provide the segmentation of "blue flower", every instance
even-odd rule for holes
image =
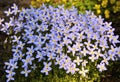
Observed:
[[[0,26],[4,20],[5,19],[1,19],[0,17]]]
[[[25,53],[31,56],[33,55],[34,51],[34,47],[33,46],[29,47],[31,48],[27,47],[27,48],[28,51]]]
[[[11,70],[6,70],[6,73],[9,73],[5,76],[8,77],[16,75],[15,74],[15,72],[13,72],[13,69],[9,69]]]
[[[44,66],[44,67],[41,71],[41,73],[46,73],[44,74],[48,75],[48,72],[53,69],[50,67],[52,63],[50,61],[49,63],[43,62]]]
[[[22,52],[20,52],[18,53],[19,57],[19,60],[23,60],[21,59],[26,55]]]
[[[22,70],[21,73],[21,74],[25,74],[25,77],[28,77],[28,75],[31,71],[32,70],[28,70],[26,67],[23,72]]]
[[[37,68],[36,64],[32,64],[34,65],[30,67],[34,70]]]
[[[13,70],[18,68],[17,63],[18,62],[14,62],[11,66],[12,66],[11,69],[13,69]]]
[[[8,11],[4,11],[4,12],[6,15],[7,16],[12,15],[10,14],[14,14],[13,13],[9,7]]]
[[[16,28],[13,29],[15,32],[16,35],[19,31],[20,33],[24,25],[24,23],[19,21],[15,21]]]
[[[76,51],[80,51],[79,50],[76,46],[78,45],[73,45],[72,47],[68,46],[69,51],[67,52],[71,51],[73,56],[75,56]]]
[[[74,74],[76,71],[79,71],[79,68],[76,68],[76,64],[74,63],[70,63],[67,68],[68,68],[66,73],[70,73]]]
[[[5,22],[5,26],[8,30],[12,25],[13,27],[13,22],[11,21],[7,22]]]
[[[27,54],[26,59],[22,59],[23,65],[22,67],[28,67],[28,64],[32,65],[32,62],[34,59],[35,58],[29,55],[28,56]]]
[[[101,63],[97,65],[97,67],[99,70],[101,72],[105,70],[107,70],[107,69],[104,63]]]
[[[103,60],[100,62],[105,64],[108,65],[110,63],[107,61],[111,60],[108,58],[109,57],[103,56]]]
[[[120,43],[119,39],[118,41],[119,36],[114,35],[114,28],[112,28],[111,23],[106,22],[105,23],[103,17],[102,19],[100,15],[98,18],[95,14],[90,11],[86,11],[86,13],[84,14],[78,14],[78,13],[77,9],[73,7],[70,9],[64,9],[64,5],[62,6],[58,6],[58,8],[55,8],[51,6],[47,6],[43,4],[40,8],[36,9],[31,6],[30,8],[24,8],[20,11],[15,3],[9,10],[5,12],[7,16],[13,16],[6,22],[0,18],[0,24],[2,27],[0,30],[7,33],[7,34],[11,36],[12,40],[12,50],[13,54],[12,59],[9,59],[9,61],[5,63],[7,70],[7,81],[14,80],[13,75],[15,75],[13,70],[18,68],[17,63],[18,65],[18,61],[22,61],[23,62],[22,67],[24,70],[20,73],[25,75],[26,78],[30,72],[34,70],[35,70],[36,66],[36,62],[37,62],[44,65],[42,69],[40,71],[41,73],[45,73],[45,75],[48,75],[54,65],[59,67],[61,69],[65,70],[66,73],[69,73],[74,74],[78,72],[84,79],[85,75],[89,77],[88,71],[92,71],[88,68],[91,62],[95,67],[101,72],[108,69],[106,67],[110,62],[108,61],[113,60],[113,61],[117,59],[117,57],[120,57],[120,48],[115,44]],[[14,35],[10,35],[11,33],[11,28]],[[28,70],[30,66],[32,70]],[[18,13],[18,16],[14,16],[17,15]]]
[[[85,56],[90,52],[85,48],[84,47],[82,51],[81,49],[81,52],[79,53],[81,53]]]
[[[19,36],[18,38],[15,34],[12,38],[13,38],[12,42],[17,42],[18,43],[21,37]]]
[[[18,54],[20,51],[18,48],[18,47],[14,48],[13,47],[12,51],[14,54]]]
[[[26,43],[24,43],[21,41],[19,41],[17,47],[21,49],[23,49],[25,44]]]
[[[60,65],[61,59],[61,58],[57,56],[55,59],[56,59],[55,65]]]
[[[5,62],[5,64],[7,67],[7,69],[10,69],[12,66],[14,62],[14,60],[13,59],[9,59],[9,62]]]
[[[105,55],[103,54],[102,54],[100,49],[97,49],[99,50],[95,52],[97,60],[98,59],[100,58],[98,57],[103,57]]]
[[[14,77],[9,75],[6,75],[7,79],[6,82],[11,82],[9,81],[14,80]]]
[[[13,8],[12,13],[14,13],[15,16],[18,12],[20,12],[20,10],[19,10],[17,4],[16,6],[15,2],[11,8],[12,10]]]
[[[113,60],[114,62],[115,58],[115,53],[110,51],[109,49],[108,54],[109,54],[108,58],[109,60]]]
[[[47,54],[48,60],[48,61],[51,60],[55,59],[56,55],[55,53],[51,52]]]
[[[41,50],[42,47],[45,42],[46,41],[42,40],[42,36],[40,37],[38,37],[34,43],[35,45],[35,50]]]
[[[36,59],[37,57],[38,59],[38,60],[40,63],[42,59],[43,61],[44,57],[44,53],[39,51],[37,51]]]

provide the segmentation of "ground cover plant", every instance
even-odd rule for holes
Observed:
[[[64,3],[64,7],[67,8],[72,8],[70,7],[75,6],[78,10],[79,14],[80,12],[85,13],[86,10],[93,10],[94,6],[96,2],[95,1],[87,0],[31,0],[31,5],[36,8],[39,8],[43,3],[51,5],[55,7],[57,7],[59,5],[63,5]]]
[[[112,17],[110,17],[112,13],[115,13],[120,12],[120,1],[118,0],[97,0],[97,3],[96,3],[94,8],[96,9],[96,13],[99,14],[100,14],[104,17],[108,19],[110,18]]]
[[[70,9],[64,9],[64,5],[55,8],[51,6],[47,6],[43,4],[40,8],[33,8],[32,6],[29,8],[23,8],[22,10],[18,10],[18,8],[15,3],[13,6],[6,11],[4,13],[10,18],[8,22],[4,20],[6,19],[0,18],[0,24],[2,27],[1,31],[5,32],[6,33],[10,36],[11,40],[13,57],[11,57],[6,63],[5,61],[6,69],[6,78],[7,78],[6,82],[8,82],[12,80],[19,81],[23,81],[24,82],[24,80],[20,79],[18,80],[14,77],[24,74],[25,77],[29,77],[30,73],[31,75],[35,75],[36,71],[39,76],[39,81],[47,82],[52,81],[56,81],[63,82],[70,81],[75,82],[79,81],[88,82],[100,81],[100,76],[104,71],[108,69],[107,66],[109,66],[111,62],[117,60],[120,56],[120,47],[117,47],[115,44],[120,43],[119,39],[118,41],[119,36],[113,33],[115,29],[111,27],[111,22],[109,23],[107,22],[100,16],[97,17],[94,13],[90,11],[86,11],[85,15],[81,13],[79,14],[77,9],[74,6]]]

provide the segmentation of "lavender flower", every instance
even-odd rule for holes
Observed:
[[[87,78],[85,76],[89,77],[89,71],[91,71],[91,62],[95,68],[93,69],[98,69],[99,73],[100,72],[107,70],[106,66],[111,62],[108,61],[112,60],[114,61],[120,57],[120,48],[115,45],[120,42],[118,39],[119,37],[118,35],[114,36],[114,28],[112,28],[111,23],[106,22],[102,21],[104,20],[101,16],[97,17],[95,14],[90,11],[86,11],[86,13],[84,14],[78,14],[77,8],[65,9],[64,10],[64,6],[59,6],[55,8],[51,6],[47,6],[43,4],[40,8],[36,9],[32,7],[28,8],[24,8],[20,11],[15,3],[8,11],[5,11],[6,16],[11,16],[8,22],[4,22],[5,20],[0,18],[0,24],[3,28],[0,31],[4,31],[5,32],[9,35],[11,34],[11,28],[12,30],[14,35],[11,36],[12,42],[12,46],[13,58],[11,59],[7,62],[5,62],[6,68],[7,78],[7,82],[11,81],[9,80],[14,80],[14,69],[18,69],[17,63],[21,62],[24,64],[21,66],[24,70],[21,71],[21,74],[25,74],[26,78],[30,72],[36,68],[39,67],[38,63],[42,64],[43,68],[39,71],[42,73],[45,73],[45,75],[48,75],[50,71],[55,69],[52,69],[53,66],[59,66],[59,69],[65,70],[67,74],[68,73],[74,74],[78,72],[83,78]],[[18,13],[18,16],[14,16],[17,15]]]

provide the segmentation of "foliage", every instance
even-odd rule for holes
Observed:
[[[78,10],[78,11],[83,13],[87,10],[91,10],[95,12],[96,15],[101,15],[107,19],[109,19],[111,14],[115,13],[120,12],[120,1],[118,0],[96,0],[98,1],[94,0],[93,1],[89,0],[32,0],[31,3],[32,6],[36,8],[41,6],[43,2],[44,3],[49,4],[54,6],[57,7],[55,6],[64,4],[66,6],[64,7],[70,8],[71,6],[75,6]]]
[[[120,1],[118,0],[97,0],[97,5],[96,3],[94,9],[95,9],[97,14],[100,14],[106,18],[110,18],[110,14],[111,14],[115,13],[120,12]]]
[[[30,77],[37,76],[35,77],[41,81],[42,81],[46,82],[59,80],[60,81],[70,81],[75,82],[79,81],[84,82],[89,82],[100,81],[99,77],[106,69],[107,71],[107,66],[111,65],[111,62],[117,60],[118,57],[120,57],[120,47],[116,47],[116,43],[120,43],[118,39],[119,36],[113,33],[115,29],[111,27],[111,23],[106,22],[102,22],[105,20],[99,16],[98,18],[95,14],[90,11],[86,11],[86,13],[84,14],[78,14],[77,8],[73,7],[69,9],[64,9],[64,6],[59,6],[55,8],[51,6],[47,6],[43,4],[40,8],[33,8],[32,6],[29,8],[23,8],[22,10],[18,10],[18,8],[15,3],[13,6],[6,11],[4,12],[10,19],[7,23],[4,19],[0,18],[0,24],[2,27],[1,31],[5,32],[10,36],[12,45],[12,49],[13,57],[8,60],[8,62],[5,62],[6,68],[6,76],[7,80],[6,81],[8,82],[12,80],[20,81],[21,82],[27,80],[31,81]],[[20,75],[25,75],[23,76],[30,78],[28,79],[15,79],[20,76],[23,77]],[[37,82],[34,79],[33,82]]]
[[[78,10],[80,12],[85,13],[86,10],[92,10],[94,6],[95,2],[94,4],[94,1],[88,0],[31,0],[31,5],[36,8],[40,7],[43,3],[47,4],[52,5],[55,7],[57,7],[59,5],[63,5],[64,4],[66,8],[72,8],[70,7],[75,6]]]

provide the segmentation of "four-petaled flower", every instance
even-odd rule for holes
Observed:
[[[76,68],[76,64],[74,63],[70,63],[67,68],[67,73],[71,72],[69,73],[73,74],[77,71],[79,71],[79,68]]]
[[[5,19],[0,18],[0,26],[4,20]]]
[[[12,10],[13,8],[12,13],[14,13],[15,16],[19,11],[20,13],[20,10],[19,10],[17,5],[14,3],[12,7],[11,6]]]
[[[28,70],[26,67],[22,72],[21,70],[21,74],[25,74],[25,77],[28,77],[28,75],[31,71],[32,70]]]
[[[74,62],[78,64],[76,65],[80,65],[80,64],[83,60],[79,58],[81,57],[77,56],[77,59],[72,62]]]
[[[41,71],[41,73],[46,73],[44,74],[48,75],[48,72],[53,69],[50,67],[52,63],[50,61],[49,63],[43,62],[44,66],[44,67]]]
[[[25,64],[21,67],[27,67],[29,63],[31,66],[32,64],[32,62],[34,59],[35,58],[29,55],[28,56],[27,54],[26,59],[22,59],[22,62]]]
[[[83,69],[79,71],[79,75],[80,74],[85,77],[86,76],[86,72],[87,74],[89,70],[86,69],[85,71],[84,67],[81,68]]]
[[[106,68],[104,63],[101,63],[97,65],[97,67],[99,70],[101,72],[105,70],[107,70],[107,68]]]
[[[10,14],[14,14],[13,13],[9,7],[8,11],[4,11],[4,12],[6,15],[7,16],[12,15]]]

